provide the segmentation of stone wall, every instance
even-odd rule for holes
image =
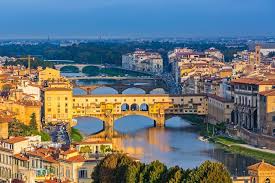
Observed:
[[[268,149],[275,150],[275,137],[269,136],[264,135],[260,134],[253,133],[245,129],[241,128],[237,133],[240,138],[248,143],[248,144],[261,147],[266,147]]]

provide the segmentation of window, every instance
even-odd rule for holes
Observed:
[[[79,170],[79,178],[81,178],[86,179],[87,177],[87,170]]]
[[[270,183],[270,179],[268,177],[265,181],[265,183]]]
[[[227,105],[226,104],[226,108],[229,108],[231,106]]]
[[[275,116],[272,116],[272,121],[275,122]]]

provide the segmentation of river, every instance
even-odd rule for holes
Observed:
[[[190,124],[187,120],[177,116],[175,116],[167,120],[165,128],[153,128],[153,120],[143,116],[128,116],[115,121],[115,130],[122,135],[113,140],[113,146],[117,149],[125,152],[132,156],[137,158],[146,163],[156,160],[160,160],[168,166],[173,166],[178,165],[184,168],[193,168],[200,165],[204,161],[209,160],[222,162],[228,169],[232,175],[247,175],[246,167],[257,162],[255,159],[241,155],[227,152],[218,145],[206,142],[203,142],[198,139],[198,129]],[[76,128],[87,134],[93,134],[103,129],[103,122],[94,118],[79,118]],[[99,88],[94,90],[92,94],[114,94],[118,93],[114,89],[108,88]],[[136,88],[131,88],[124,92],[124,94],[143,94],[143,91]],[[82,81],[81,84],[96,84],[104,82]],[[86,93],[76,88],[73,93],[78,94]],[[106,81],[109,84],[113,81]],[[161,94],[163,91],[159,91]]]

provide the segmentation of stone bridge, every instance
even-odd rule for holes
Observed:
[[[114,122],[118,119],[128,116],[133,115],[139,115],[147,117],[153,120],[155,126],[159,127],[163,127],[165,124],[165,111],[172,106],[172,101],[169,95],[113,95],[105,96],[107,95],[92,95],[86,96],[80,95],[78,96],[74,96],[73,108],[72,113],[72,118],[85,117],[93,117],[99,119],[103,122],[104,129],[101,135],[104,134],[103,136],[108,136],[112,137],[114,135],[113,132]]]
[[[64,67],[71,66],[78,68],[79,72],[82,72],[83,68],[84,68],[88,66],[92,66],[100,68],[104,68],[105,67],[104,65],[92,64],[57,64],[56,66],[55,64],[55,69],[60,70]]]

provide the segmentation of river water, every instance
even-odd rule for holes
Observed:
[[[187,120],[177,116],[175,116],[167,120],[165,128],[153,128],[153,120],[143,116],[128,116],[115,121],[115,131],[121,135],[113,140],[113,147],[141,160],[143,162],[147,163],[156,160],[160,160],[168,166],[173,166],[178,165],[184,168],[193,168],[200,165],[204,161],[209,160],[222,162],[228,169],[232,175],[242,175],[247,174],[246,167],[257,162],[257,160],[237,154],[227,152],[219,146],[215,144],[199,141],[198,129],[190,124]],[[93,134],[103,129],[103,123],[99,119],[91,118],[79,118],[76,128],[87,134]],[[98,88],[91,93],[94,94],[116,94],[117,92],[110,88]],[[143,94],[143,91],[136,88],[131,88],[124,92],[124,94]],[[105,81],[96,82],[92,81],[83,81],[79,84],[103,84]],[[84,94],[86,93],[76,88],[73,93],[78,94]],[[112,81],[106,81],[109,85]],[[155,93],[163,93],[163,91],[159,91]]]

